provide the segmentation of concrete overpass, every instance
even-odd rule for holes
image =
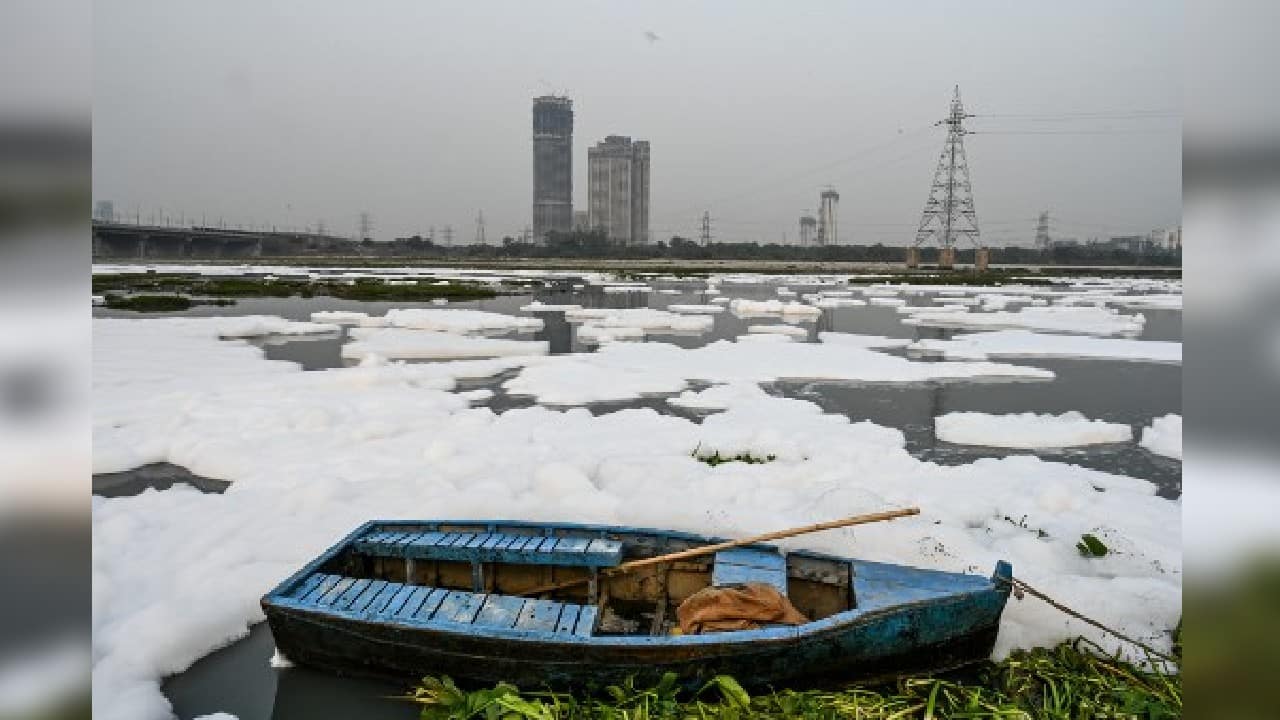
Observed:
[[[194,227],[183,228],[160,226],[130,225],[95,221],[92,226],[93,258],[143,259],[204,258],[254,258],[262,255],[264,233]]]

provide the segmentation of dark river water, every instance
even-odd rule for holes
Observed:
[[[933,417],[955,411],[1060,413],[1075,410],[1093,419],[1132,425],[1136,439],[1155,416],[1181,412],[1181,366],[1149,363],[1094,360],[1020,358],[1009,362],[1052,370],[1057,376],[1050,381],[884,384],[784,381],[765,387],[769,393],[815,402],[827,412],[897,428],[905,434],[908,450],[919,458],[945,465],[1032,451],[951,445],[934,438]],[[397,685],[339,678],[301,668],[275,669],[267,663],[274,650],[269,630],[261,623],[243,640],[201,659],[185,672],[166,681],[164,689],[181,719],[219,711],[231,712],[241,719],[416,718],[416,707],[394,698],[406,689]],[[598,287],[576,292],[542,289],[526,294],[448,305],[512,314],[534,299],[550,304],[578,304],[590,307],[664,307],[672,303],[705,304],[715,295],[703,293],[700,283],[650,283],[654,287],[687,290],[680,295],[649,293],[605,294]],[[1041,457],[1151,480],[1167,498],[1181,495],[1181,463],[1148,453],[1133,442],[1036,452]],[[956,331],[904,325],[892,306],[827,309],[819,320],[803,324],[814,342],[818,332],[833,331],[910,338],[946,338]],[[317,310],[356,310],[379,316],[392,307],[438,307],[427,303],[372,303],[321,298],[245,299],[230,307],[198,307],[181,315],[271,314],[304,321]],[[93,478],[95,494],[128,496],[148,487],[164,489],[179,481],[209,492],[220,492],[226,484],[194,476],[177,466],[160,465]],[[346,340],[345,331],[334,336],[258,340],[268,358],[296,361],[309,371],[344,366],[339,349]],[[651,336],[647,342],[669,342],[689,349],[746,332],[747,325],[777,322],[766,318],[740,319],[726,311],[715,316],[714,329],[700,336]],[[545,329],[522,337],[547,341],[553,354],[593,351],[594,347],[576,342],[574,328],[560,313],[542,313]],[[1142,340],[1181,340],[1181,311],[1148,310]],[[532,404],[531,398],[506,395],[501,386],[510,375],[469,383],[458,389],[491,388],[495,394],[486,404],[498,412]],[[588,408],[596,414],[632,407],[650,407],[659,412],[700,420],[701,413],[672,407],[661,396],[631,402],[598,404]],[[723,284],[720,295],[758,299],[776,298],[774,286]],[[135,313],[98,309],[94,316],[142,317]],[[910,304],[930,304],[923,298],[907,295]],[[803,285],[788,285],[801,293],[811,291]]]

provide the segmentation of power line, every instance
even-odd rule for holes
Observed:
[[[1112,119],[1137,119],[1175,117],[1182,117],[1181,111],[1175,108],[1167,109],[1148,109],[1113,111],[1054,112],[1034,113],[973,113],[971,117],[979,119],[988,118],[1001,118],[1035,120],[1046,119],[1077,120]]]
[[[969,131],[965,134],[996,135],[1151,135],[1178,132],[1182,131],[1178,128],[1168,128],[1156,130],[1030,130],[977,130]]]
[[[774,177],[765,182],[750,186],[742,191],[723,196],[706,204],[714,206],[733,200],[738,200],[791,181],[829,169],[861,158],[866,155],[895,146],[902,141],[913,137],[932,128],[934,124],[930,123],[898,134],[892,140],[859,150],[849,155],[815,166],[788,174]],[[677,215],[694,211],[696,206],[673,212]]]

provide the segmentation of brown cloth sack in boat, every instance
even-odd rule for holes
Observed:
[[[807,618],[794,607],[786,597],[771,585],[760,583],[748,583],[743,585],[705,588],[686,599],[678,608],[676,612],[682,634],[694,634],[708,632],[755,629],[767,624],[799,625],[808,622]]]

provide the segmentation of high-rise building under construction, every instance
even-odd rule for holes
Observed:
[[[588,150],[589,180],[589,222],[592,229],[602,229],[610,240],[622,244],[641,244],[649,241],[650,147],[647,141],[632,141],[630,137],[612,135]]]
[[[828,187],[820,196],[820,205],[819,216],[817,220],[817,242],[818,246],[835,245],[839,243],[837,228],[839,194],[832,188]]]
[[[573,222],[572,195],[572,152],[573,118],[572,100],[568,97],[549,95],[535,98],[533,102],[533,233],[538,240],[545,239],[548,232],[570,232]]]
[[[817,220],[807,212],[799,218],[799,242],[801,246],[808,246],[813,244],[815,239],[817,224]]]

